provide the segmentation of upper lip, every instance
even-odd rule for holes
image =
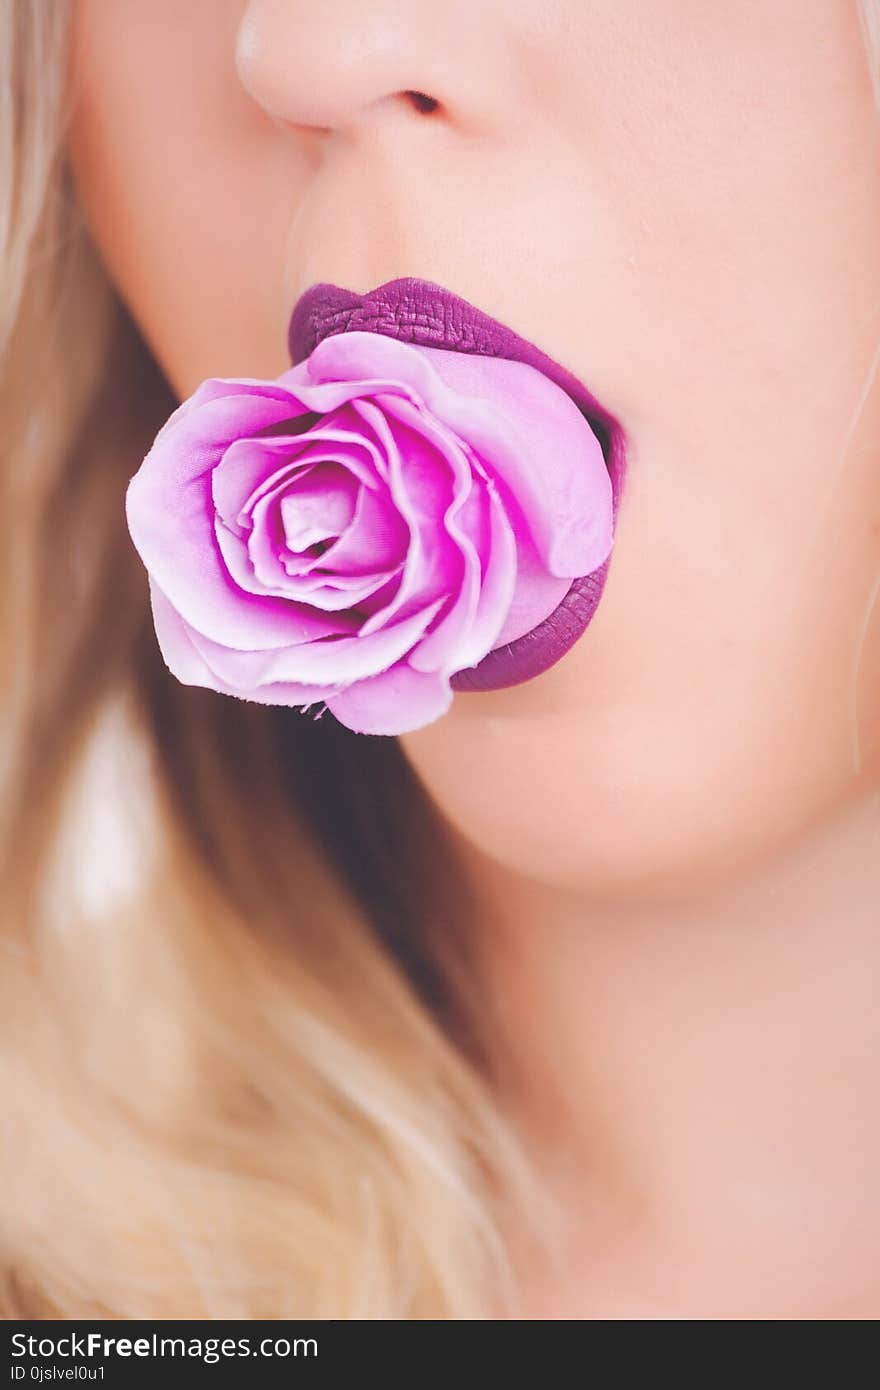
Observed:
[[[409,277],[392,280],[363,295],[329,283],[317,283],[304,292],[294,307],[289,326],[288,345],[293,365],[306,358],[323,338],[340,332],[363,331],[377,332],[421,346],[506,358],[533,366],[566,391],[586,417],[601,443],[616,495],[623,456],[623,435],[619,424],[577,377],[534,345],[444,286]]]

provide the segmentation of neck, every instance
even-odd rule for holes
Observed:
[[[782,1313],[870,1303],[876,1316],[880,1284],[873,1271],[880,1242],[880,1010],[876,1004],[880,955],[880,796],[841,808],[782,858],[725,890],[671,906],[609,909],[514,876],[468,856],[481,920],[480,964],[506,1053],[501,1085],[522,1131],[565,1208],[564,1260],[585,1266],[573,1280],[588,1302],[607,1298],[616,1264],[638,1265],[646,1299],[712,1303],[766,1306],[768,1283]],[[603,1261],[602,1295],[590,1288],[598,1251]]]

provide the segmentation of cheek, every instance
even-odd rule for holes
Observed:
[[[577,646],[552,671],[522,687],[492,694],[461,694],[446,719],[403,739],[405,751],[432,797],[469,844],[510,870],[612,900],[682,896],[757,864],[857,791],[878,783],[880,769],[880,388],[872,389],[851,433],[847,433],[869,361],[865,352],[838,376],[836,392],[818,367],[804,394],[807,401],[825,392],[832,423],[816,428],[817,410],[771,417],[763,434],[756,420],[751,447],[742,449],[713,421],[711,407],[702,399],[679,431],[655,440],[652,458],[634,448],[606,590],[594,620]]]
[[[79,0],[74,10],[73,77],[77,99],[67,147],[77,192],[94,239],[112,277],[179,396],[188,395],[207,375],[276,375],[288,366],[284,333],[289,312],[282,285],[284,235],[303,176],[295,149],[244,94],[234,69],[235,34],[244,7],[240,0],[213,0],[209,3],[135,5],[129,0]]]

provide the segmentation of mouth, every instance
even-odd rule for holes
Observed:
[[[325,337],[344,332],[374,332],[424,347],[508,359],[535,367],[569,395],[599,440],[611,480],[613,513],[615,524],[626,471],[626,439],[621,425],[577,377],[535,345],[466,300],[439,285],[414,277],[391,280],[364,295],[325,282],[310,287],[296,303],[289,324],[288,345],[293,366],[304,360]],[[555,664],[583,634],[599,606],[610,563],[610,554],[600,567],[588,575],[575,579],[560,605],[531,632],[489,653],[475,667],[458,672],[451,681],[454,689],[484,691],[512,686],[533,678]]]

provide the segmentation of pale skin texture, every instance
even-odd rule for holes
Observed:
[[[523,1059],[508,1099],[569,1217],[556,1271],[528,1250],[521,1289],[533,1317],[876,1317],[879,1313],[880,1025],[876,1003],[880,909],[880,387],[866,391],[880,332],[880,136],[855,0],[441,0],[75,0],[73,166],[86,213],[110,271],[177,392],[186,396],[208,375],[276,375],[286,368],[285,326],[298,293],[322,278],[363,292],[394,276],[425,276],[465,296],[573,369],[626,428],[631,463],[605,596],[585,638],[548,674],[516,690],[457,697],[447,718],[403,740],[409,758],[453,826],[482,906],[475,928],[499,1031]],[[403,95],[414,89],[441,103],[429,117]]]

